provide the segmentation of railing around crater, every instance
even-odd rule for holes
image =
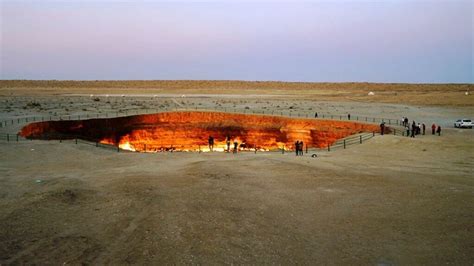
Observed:
[[[44,141],[49,142],[53,141],[61,143],[83,144],[120,152],[133,152],[135,149],[139,152],[153,153],[154,152],[194,152],[198,153],[205,152],[209,152],[208,146],[205,142],[196,149],[196,145],[182,145],[174,143],[154,145],[150,145],[149,143],[134,143],[131,149],[125,149],[117,145],[103,143],[99,140],[85,139],[81,136],[77,136],[56,134],[50,134],[39,139],[31,139],[25,138],[17,134],[0,133],[0,140],[9,143],[15,143],[35,141]],[[362,144],[380,133],[373,132],[371,133],[362,133],[337,140],[336,142],[326,147],[318,147],[305,144],[303,147],[303,153],[307,154],[309,153],[313,154],[327,151],[328,152],[339,149],[345,149],[353,145]],[[287,146],[280,146],[275,144],[273,149],[264,149],[258,146],[254,146],[250,145],[245,147],[238,146],[237,152],[250,152],[254,153],[267,152],[282,153],[282,154],[295,152],[295,149],[293,145]],[[231,153],[234,151],[232,143],[229,150],[216,148],[215,151],[227,152]],[[389,134],[401,135],[396,130]]]
[[[127,116],[152,114],[165,112],[186,111],[212,111],[242,114],[254,114],[280,116],[296,118],[321,119],[348,121],[371,123],[376,123],[378,124],[384,122],[389,125],[400,125],[403,123],[400,119],[365,116],[350,114],[352,115],[344,114],[318,113],[299,112],[276,110],[278,111],[271,111],[264,109],[239,109],[222,107],[206,108],[194,107],[196,108],[175,108],[145,109],[140,109],[122,110],[114,112],[77,114],[57,115],[50,115],[14,117],[6,120],[0,121],[0,128],[26,123],[35,122],[52,121],[75,120],[100,119],[122,117]]]

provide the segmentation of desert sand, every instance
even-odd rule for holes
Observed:
[[[332,151],[318,150],[316,158],[310,156],[313,152],[297,158],[293,153],[266,152],[229,154],[172,152],[154,153],[119,152],[72,141],[0,141],[0,264],[318,264],[372,264],[385,265],[408,264],[440,264],[473,265],[474,255],[474,146],[473,129],[452,129],[452,123],[458,118],[472,118],[474,111],[473,96],[464,94],[472,85],[415,85],[339,84],[207,82],[140,82],[132,84],[125,82],[108,83],[0,81],[1,133],[16,134],[26,122],[16,123],[18,118],[67,119],[71,116],[101,117],[178,110],[209,110],[261,113],[297,117],[312,117],[315,112],[338,119],[345,116],[379,118],[398,120],[404,116],[429,125],[434,122],[443,126],[442,136],[428,134],[411,138],[394,135],[378,135],[363,143]],[[375,92],[375,97],[367,96],[367,89]]]

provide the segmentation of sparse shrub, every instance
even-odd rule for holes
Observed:
[[[37,102],[29,102],[22,108],[25,109],[34,108],[41,107],[41,104]]]
[[[100,101],[100,98],[93,98],[93,101],[98,102]]]

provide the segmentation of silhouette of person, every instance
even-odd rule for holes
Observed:
[[[209,136],[208,140],[209,148],[212,153],[213,150],[214,142],[214,138],[211,136]]]
[[[295,143],[295,151],[297,157],[299,154],[299,149],[300,143],[298,139]]]
[[[226,138],[226,142],[227,150],[225,151],[230,152],[230,142],[231,144],[230,136],[227,136]]]
[[[234,140],[234,146],[233,153],[237,153],[238,147],[238,141],[236,140]]]
[[[439,124],[436,131],[438,134],[439,137],[441,133],[441,127]]]

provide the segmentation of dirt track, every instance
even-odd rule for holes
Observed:
[[[106,264],[329,264],[444,264],[471,265],[474,261],[474,181],[472,171],[474,167],[474,152],[473,130],[445,129],[441,136],[425,135],[414,139],[392,135],[378,136],[362,144],[329,152],[320,152],[318,158],[297,157],[290,153],[243,153],[235,155],[222,153],[120,153],[83,144],[40,141],[0,143],[0,264],[76,264],[83,263]],[[392,109],[398,117],[406,110],[425,119],[444,115],[446,123],[469,109],[436,109],[376,104],[371,105],[336,103],[343,111],[377,113]],[[2,119],[31,110],[20,108],[32,99],[9,98],[22,103],[11,105],[11,112],[2,112]],[[66,98],[62,106],[55,102],[48,106],[45,99],[40,112],[65,112]],[[70,111],[79,112],[93,104],[80,105],[77,101],[67,107]],[[19,126],[13,125],[0,131],[17,130]]]

